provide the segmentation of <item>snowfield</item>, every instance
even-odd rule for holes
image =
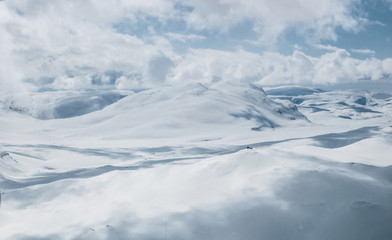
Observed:
[[[0,100],[0,188],[1,192],[0,229],[1,239],[258,239],[268,240],[291,239],[390,240],[392,232],[392,93],[383,91],[325,90],[311,88],[287,86],[263,89],[259,86],[222,83],[207,85],[195,83],[180,86],[149,89],[140,92],[124,91],[46,92],[25,95],[3,96]]]

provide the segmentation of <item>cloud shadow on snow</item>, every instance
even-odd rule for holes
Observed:
[[[41,174],[34,177],[29,178],[21,180],[2,179],[1,185],[3,189],[11,189],[22,188],[37,185],[43,184],[47,184],[53,182],[66,179],[81,178],[88,178],[98,176],[109,172],[116,171],[125,171],[136,170],[146,168],[151,168],[158,164],[167,164],[182,161],[203,158],[201,157],[193,157],[189,158],[171,158],[158,160],[144,161],[138,163],[133,165],[125,166],[119,166],[107,165],[98,167],[90,168],[84,168],[65,172],[47,173]]]
[[[113,159],[129,159],[137,157],[133,154],[127,149],[122,149],[125,151],[119,151],[117,150],[115,151],[111,149],[95,148],[84,148],[86,149],[81,148],[71,147],[59,145],[41,144],[29,144],[19,145],[3,144],[3,146],[10,147],[27,148],[47,150],[47,149],[52,150],[59,150],[73,152],[85,155],[94,156],[98,156],[105,157]],[[28,155],[22,152],[12,151],[11,153],[34,158],[38,158],[30,155]]]
[[[312,137],[310,138],[316,141],[316,145],[325,148],[329,148],[331,149],[344,147],[376,135],[378,133],[375,131],[379,130],[379,127],[365,127],[357,129],[354,130],[341,133],[334,133],[322,135]]]
[[[213,210],[205,209],[194,209],[188,212],[176,213],[151,219],[136,219],[126,214],[120,217],[112,217],[106,221],[107,227],[99,232],[92,232],[87,229],[75,238],[105,236],[109,239],[139,239],[143,240],[166,239],[178,240],[183,239],[228,239],[255,239],[274,240],[278,239],[309,240],[317,239],[324,240],[334,239],[349,240],[366,240],[371,239],[388,240],[392,234],[392,192],[389,186],[363,178],[358,178],[350,173],[357,173],[358,166],[353,169],[351,164],[342,164],[343,171],[332,169],[321,171],[301,171],[282,179],[275,187],[275,196],[272,200],[255,197],[250,197],[237,201],[233,201],[222,208]],[[369,166],[363,165],[360,169],[365,170]],[[132,231],[135,229],[144,229],[145,231]],[[285,202],[284,206],[276,202]],[[391,174],[391,167],[387,171]]]

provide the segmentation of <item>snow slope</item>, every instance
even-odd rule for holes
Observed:
[[[54,91],[42,93],[43,92],[32,94],[22,94],[15,96],[6,96],[0,99],[3,108],[29,115],[36,118],[45,120],[50,119],[68,118],[83,115],[92,112],[100,110],[109,105],[119,100],[129,94],[129,92],[121,91],[105,91],[101,92],[91,91],[80,92],[76,91],[65,91],[63,92]]]
[[[106,102],[97,108],[77,108],[78,114],[72,114],[71,108],[65,107],[68,118],[41,117],[27,110],[21,113],[5,107],[0,112],[1,135],[0,184],[2,200],[0,211],[0,231],[3,239],[351,239],[389,239],[392,234],[392,169],[391,165],[392,147],[392,100],[388,92],[325,91],[295,87],[286,87],[264,91],[256,85],[236,85],[227,83],[210,85],[195,84],[146,90],[138,93],[121,93],[122,98]],[[33,109],[37,112],[51,113],[65,102],[71,106],[86,98],[88,103],[95,93],[101,100],[106,93],[101,92],[70,96],[43,92],[34,98],[47,99],[49,104],[37,104],[33,101],[18,105],[21,109]]]

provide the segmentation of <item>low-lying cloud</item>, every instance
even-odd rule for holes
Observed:
[[[218,80],[229,81],[246,81],[272,85],[279,84],[330,84],[346,82],[354,82],[360,80],[378,80],[392,76],[392,59],[388,58],[383,60],[372,58],[362,60],[354,58],[346,50],[338,49],[324,54],[319,57],[312,57],[300,51],[295,51],[290,55],[284,55],[277,53],[266,53],[261,55],[241,50],[229,52],[210,50],[193,50],[186,56],[182,60],[174,70],[174,76],[169,80],[176,81],[192,80],[199,81],[205,81],[209,82]]]

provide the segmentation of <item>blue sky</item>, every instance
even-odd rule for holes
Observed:
[[[339,40],[335,42],[325,42],[325,44],[333,44],[339,48],[350,49],[369,49],[375,51],[375,57],[384,59],[385,58],[392,57],[392,13],[388,3],[384,1],[370,1],[363,1],[363,11],[365,11],[366,15],[370,22],[364,29],[356,33],[339,30],[338,31]],[[358,57],[362,57],[359,54]]]
[[[294,84],[301,85],[337,84],[364,81],[389,81],[392,75],[392,0],[371,1],[367,0],[250,0],[246,1],[234,0],[169,0],[131,1],[119,0],[114,2],[101,0],[70,1],[22,0],[7,0],[0,2],[1,67],[0,82],[10,89],[24,89],[28,90],[106,88],[129,89],[175,84],[192,81],[207,83],[218,81],[253,82],[268,85]]]
[[[127,18],[113,26],[120,32],[143,37],[151,35],[147,27],[153,27],[156,34],[163,35],[166,33],[173,33],[185,35],[198,35],[204,37],[202,40],[195,41],[191,40],[183,42],[176,42],[177,49],[198,48],[210,48],[222,50],[232,50],[239,47],[258,53],[265,51],[275,51],[286,54],[290,54],[296,49],[301,48],[304,52],[313,56],[318,56],[326,51],[314,46],[315,42],[309,42],[306,35],[296,30],[295,27],[289,28],[283,32],[276,41],[274,46],[258,46],[246,41],[257,41],[258,35],[253,29],[254,22],[246,19],[231,26],[226,33],[218,30],[199,30],[189,29],[186,22],[182,19],[171,20],[164,22],[152,17],[139,20],[138,24],[130,24]],[[391,5],[386,1],[362,1],[351,14],[366,18],[368,22],[364,24],[359,30],[347,30],[337,27],[335,30],[337,36],[336,39],[318,39],[317,43],[324,45],[328,45],[350,50],[353,55],[359,58],[367,58],[366,53],[354,50],[370,50],[368,55],[383,59],[392,56],[392,50],[391,46],[392,38],[392,13],[389,7]],[[194,11],[192,7],[180,6],[177,5],[176,9],[181,9],[182,12],[186,13]]]

